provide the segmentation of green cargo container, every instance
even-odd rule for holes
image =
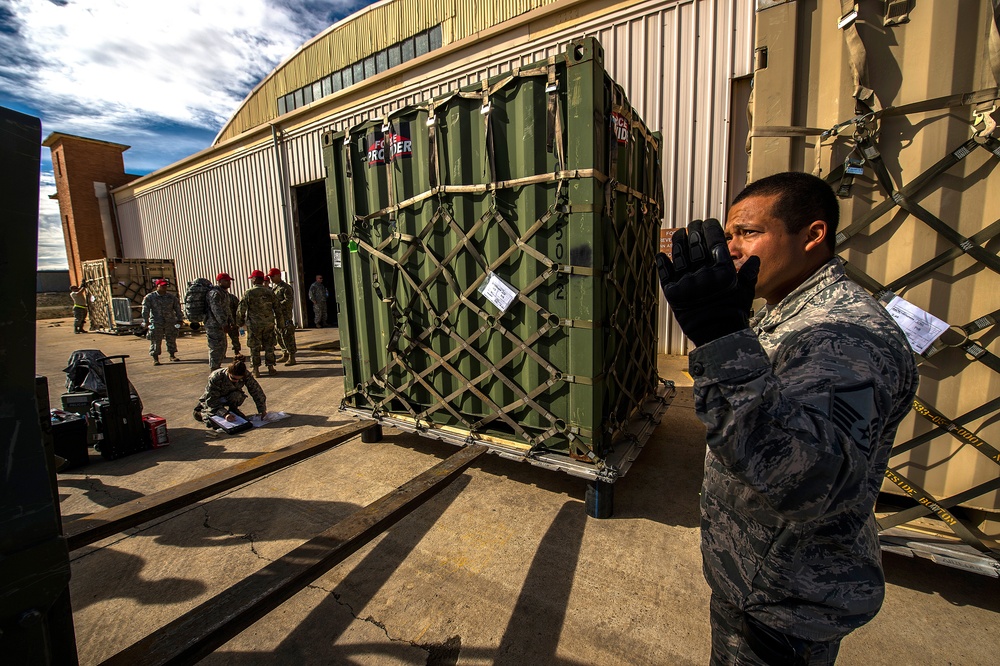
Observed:
[[[343,409],[454,443],[485,442],[497,453],[608,483],[624,473],[674,395],[673,384],[659,379],[656,370],[658,290],[654,266],[662,209],[660,139],[638,118],[622,92],[603,69],[603,50],[595,39],[573,42],[564,54],[501,75],[477,85],[342,132],[324,134],[323,142],[346,392]]]

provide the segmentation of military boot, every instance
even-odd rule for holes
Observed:
[[[278,359],[277,363],[284,363],[288,361],[289,357],[289,352],[286,350],[284,350],[282,356]]]
[[[162,365],[157,354],[152,357],[153,361],[153,365],[156,366]]]
[[[273,376],[277,374],[277,372],[274,366],[275,365],[268,365],[267,367],[268,375]]]
[[[259,368],[259,366],[254,366],[253,369],[253,376],[256,378],[260,378],[261,376]]]
[[[170,354],[169,359],[171,360],[169,361],[177,362],[181,360],[174,354]]]
[[[292,366],[296,365],[295,352],[287,354],[287,359],[284,365],[287,366]]]

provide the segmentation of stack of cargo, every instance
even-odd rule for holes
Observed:
[[[83,262],[84,285],[88,296],[88,310],[91,330],[108,333],[120,334],[138,331],[141,327],[141,306],[144,296],[154,289],[154,280],[168,279],[170,291],[177,294],[175,263],[172,259],[144,259],[110,258]]]
[[[603,52],[595,39],[573,42],[564,54],[495,77],[469,88],[323,138],[346,393],[343,409],[454,443],[483,442],[502,455],[610,483],[623,474],[673,396],[672,384],[659,380],[656,370],[656,324],[659,298],[654,263],[662,215],[660,137],[647,128],[603,68]]]

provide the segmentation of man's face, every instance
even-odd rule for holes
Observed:
[[[317,275],[316,277],[316,281],[321,283],[323,282],[323,278],[321,275]]]
[[[167,291],[167,285],[165,284],[161,284],[156,287],[157,294],[164,295]]]
[[[224,279],[218,281],[218,286],[223,289],[226,290],[230,289],[231,285],[232,284],[230,280]]]
[[[810,242],[810,225],[795,233],[789,233],[783,221],[772,215],[771,208],[778,196],[752,196],[739,202],[730,208],[725,228],[726,237],[730,254],[738,269],[751,256],[757,256],[761,263],[754,296],[764,299],[769,305],[777,304],[816,270],[816,255],[807,253],[807,248],[815,247]]]

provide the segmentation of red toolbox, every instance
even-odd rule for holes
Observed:
[[[169,444],[169,438],[165,419],[153,414],[146,414],[142,416],[143,426],[147,440],[152,448],[157,448],[165,446]]]

